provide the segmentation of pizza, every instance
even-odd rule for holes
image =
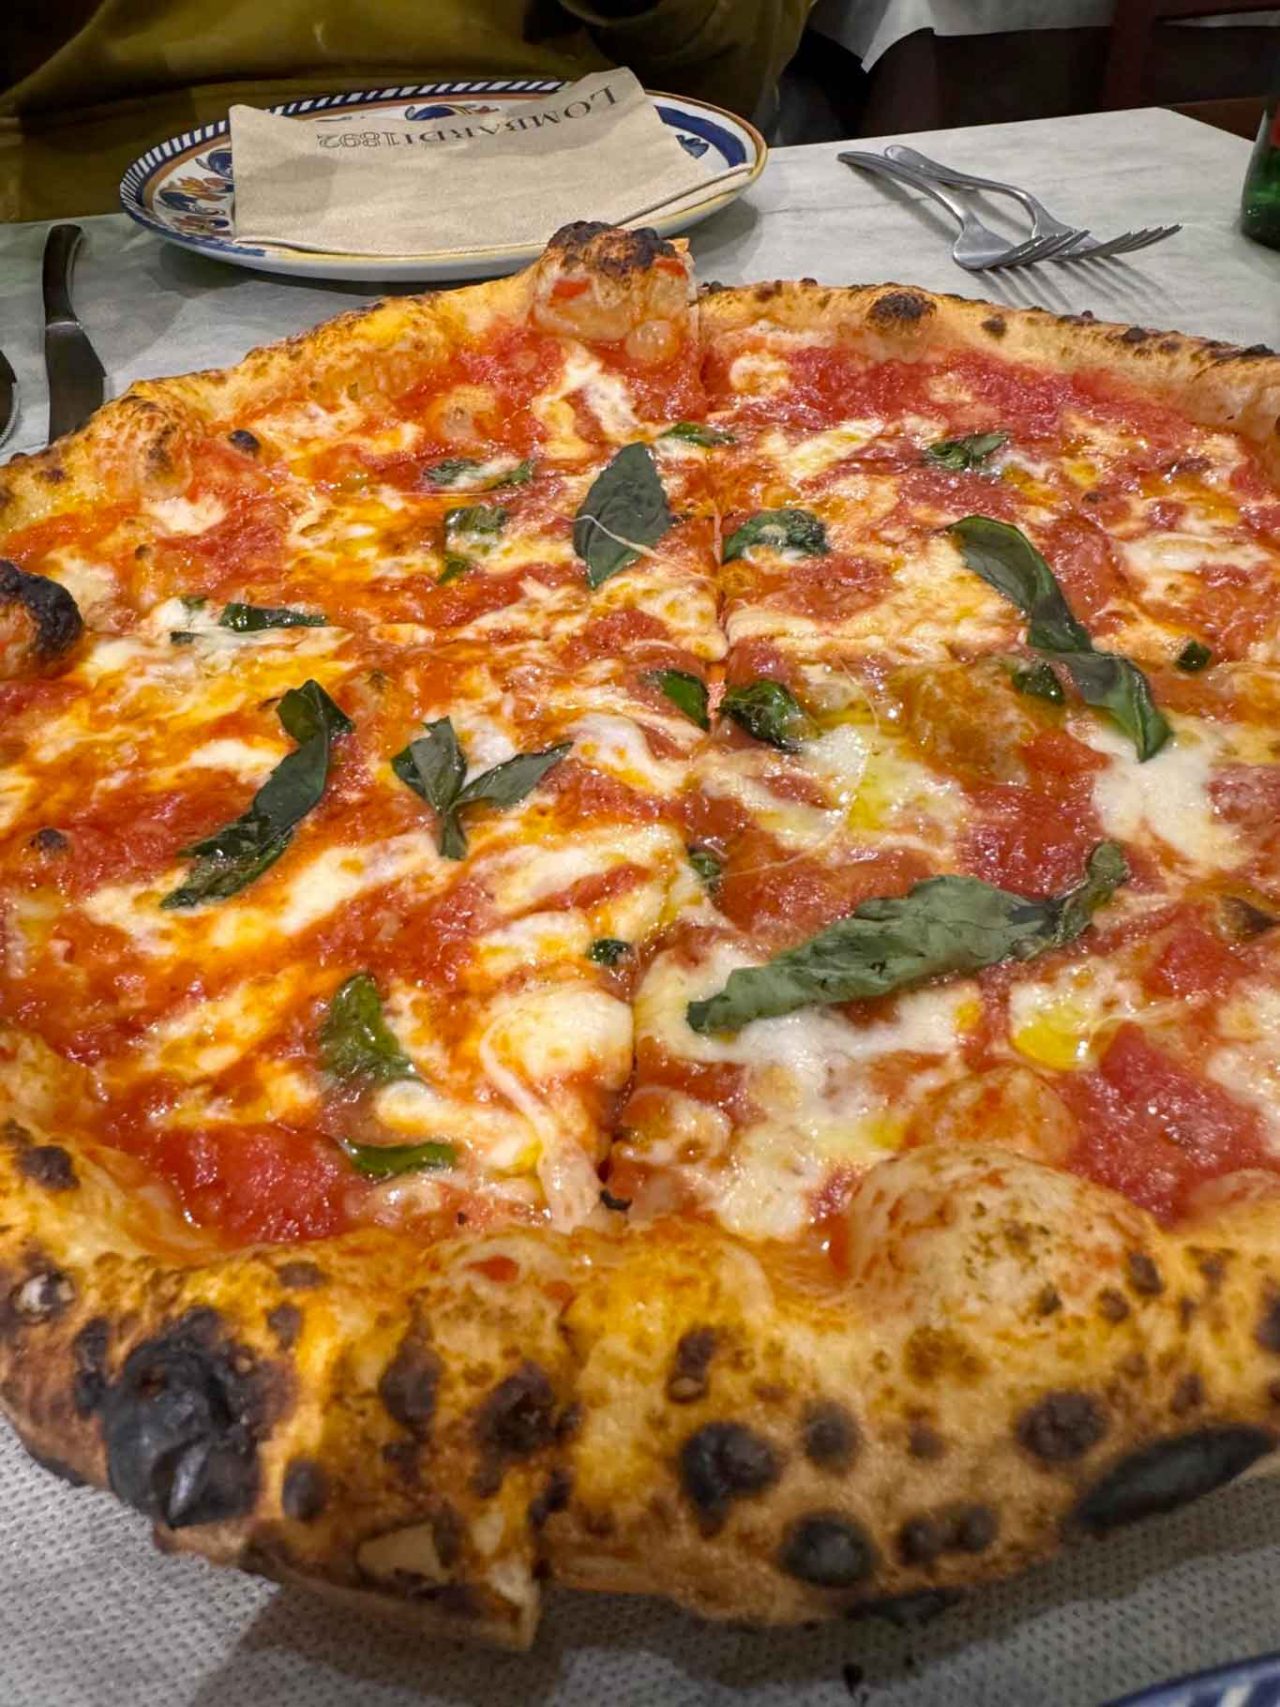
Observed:
[[[1280,370],[1268,352],[933,295],[911,286],[695,288],[681,245],[583,223],[515,278],[354,312],[221,371],[136,385],[75,434],[0,474],[0,1403],[32,1453],[66,1477],[106,1486],[153,1521],[162,1543],[500,1643],[531,1641],[544,1584],[663,1595],[706,1616],[779,1624],[943,1597],[1209,1490],[1262,1458],[1280,1439]]]

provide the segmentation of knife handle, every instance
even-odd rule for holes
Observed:
[[[52,226],[47,235],[43,255],[42,288],[46,325],[76,320],[70,294],[70,279],[75,255],[83,234],[82,228],[76,224],[64,223]]]

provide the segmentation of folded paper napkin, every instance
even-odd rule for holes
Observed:
[[[400,105],[384,114],[327,112],[296,120],[240,105],[230,109],[237,240],[309,250],[385,255],[450,254],[541,245],[561,224],[586,217],[623,225],[674,212],[703,196],[708,187],[746,175],[747,165],[713,175],[683,148],[672,129],[664,124],[632,72],[619,69],[590,75],[550,96],[535,97],[519,107],[414,122]]]

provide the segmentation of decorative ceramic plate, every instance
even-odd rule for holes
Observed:
[[[474,249],[471,253],[368,256],[292,250],[237,242],[233,232],[234,182],[228,118],[154,145],[128,167],[119,186],[124,210],[143,226],[178,245],[246,268],[301,277],[417,281],[488,277],[515,270],[534,260],[543,246]],[[460,115],[509,113],[564,86],[559,80],[505,79],[436,83],[298,99],[270,108],[276,113],[323,124],[371,110],[412,123],[433,123]],[[750,170],[730,183],[709,186],[706,197],[670,216],[647,221],[664,236],[689,227],[735,199],[763,171],[768,147],[755,127],[722,109],[690,98],[654,94],[655,109],[689,153],[704,160],[710,176],[741,165]]]
[[[1280,1707],[1280,1654],[1272,1654],[1174,1680],[1125,1697],[1110,1707]]]

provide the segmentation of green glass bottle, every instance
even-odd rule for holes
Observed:
[[[1278,66],[1246,176],[1242,200],[1242,229],[1246,235],[1265,245],[1280,249],[1280,66]]]

